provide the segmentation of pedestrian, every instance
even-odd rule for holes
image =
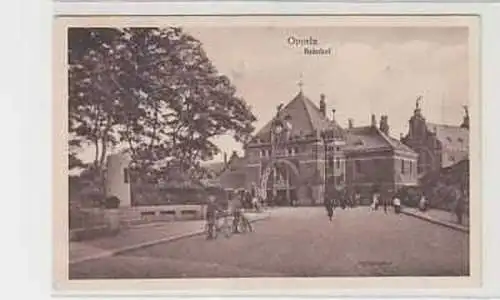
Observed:
[[[260,211],[259,204],[259,200],[256,195],[252,197],[252,206],[255,211],[258,212]]]
[[[399,195],[397,193],[394,195],[393,202],[394,210],[396,214],[399,214],[401,211],[401,203]]]
[[[378,192],[374,192],[376,193],[373,193],[372,200],[371,209],[375,211],[375,210],[379,210],[378,209],[380,198],[380,194]]]
[[[419,207],[420,211],[425,212],[427,210],[428,206],[428,202],[424,194],[422,192],[422,194],[419,201]]]
[[[217,216],[217,212],[219,212],[219,208],[218,208],[216,203],[215,196],[211,195],[208,196],[208,201],[206,210],[206,214],[207,234],[207,239],[213,239],[215,236],[216,224]]]
[[[360,205],[361,200],[361,196],[359,192],[356,189],[354,196],[354,206],[356,206]]]
[[[386,191],[383,195],[381,201],[383,206],[384,212],[385,213],[387,214],[387,207],[389,203],[388,203],[390,200],[390,191]]]
[[[239,197],[235,197],[230,201],[228,209],[233,218],[233,233],[239,233],[238,228],[238,223],[239,223],[242,212],[243,204],[246,198],[246,194],[244,189],[242,193],[241,191]]]
[[[325,209],[326,207],[328,217],[331,223],[333,216],[333,199],[329,198],[331,197],[326,197],[324,204],[325,204]]]

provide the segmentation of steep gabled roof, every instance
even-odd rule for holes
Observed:
[[[321,131],[334,128],[338,130],[342,130],[338,124],[330,120],[320,112],[319,108],[308,98],[301,91],[281,110],[280,115],[290,117],[289,121],[292,125],[291,136],[307,135],[315,132],[316,130]],[[272,126],[273,120],[270,120],[256,135],[257,138],[261,140],[268,141],[270,137],[270,133]]]
[[[403,143],[399,140],[392,137],[386,135],[387,138],[393,148],[393,149],[417,154],[415,151]]]
[[[345,151],[358,151],[377,150],[390,149],[390,145],[378,132],[377,127],[367,126],[357,127],[351,128],[347,130],[346,140],[346,144]]]
[[[364,126],[362,127],[357,127],[351,128],[347,130],[346,141],[346,151],[350,151],[359,152],[375,150],[388,150],[390,149],[403,151],[409,153],[416,154],[413,150],[402,143],[396,139],[389,136],[385,134],[376,127],[372,126]]]

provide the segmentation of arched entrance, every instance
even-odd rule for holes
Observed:
[[[278,205],[292,205],[297,202],[297,194],[299,179],[299,171],[296,165],[285,159],[279,159],[268,164],[265,168],[261,175],[260,182],[260,188],[261,197],[271,204]]]

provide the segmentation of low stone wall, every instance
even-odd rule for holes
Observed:
[[[122,222],[129,224],[145,223],[165,221],[197,220],[204,219],[205,213],[205,205],[162,205],[160,206],[141,206],[126,208],[122,208],[121,215]]]
[[[69,217],[75,219],[69,231],[69,241],[75,241],[93,239],[101,237],[116,235],[121,230],[120,222],[121,218],[119,209],[113,209],[87,208],[89,209],[79,209],[77,213],[73,212]]]

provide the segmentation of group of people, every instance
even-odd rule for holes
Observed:
[[[253,198],[249,198],[252,194],[244,190],[230,192],[227,201],[227,206],[217,202],[215,195],[209,195],[206,211],[206,220],[209,233],[207,237],[209,239],[213,238],[213,232],[218,229],[216,227],[218,217],[225,214],[229,215],[233,217],[232,228],[233,233],[239,233],[239,226],[240,222],[244,222],[249,231],[253,231],[251,224],[244,213],[244,208],[249,205],[258,209],[258,198],[256,194]]]
[[[264,203],[263,202],[260,198],[258,194],[257,189],[254,184],[252,187],[248,190],[244,189],[240,189],[236,191],[230,193],[229,199],[230,198],[237,198],[241,203],[243,207],[244,208],[249,209],[253,209],[259,212]]]
[[[357,206],[361,204],[361,196],[360,192],[356,190],[351,193],[348,193],[342,190],[339,190],[332,193],[328,193],[325,198],[324,202],[328,217],[332,222],[334,208],[338,206],[344,209]],[[371,197],[371,203],[370,208],[373,210],[377,210],[382,205],[384,212],[388,213],[388,209],[391,205],[394,209],[394,212],[398,214],[401,212],[401,201],[402,195],[399,193],[393,193],[389,190],[382,194],[379,190],[373,190]]]
[[[370,208],[373,210],[377,210],[381,205],[383,208],[385,213],[389,212],[388,211],[388,206],[393,206],[394,208],[395,213],[399,214],[401,211],[401,197],[402,196],[397,193],[393,194],[392,196],[389,194],[384,195],[378,192],[374,192],[372,198],[372,202]]]
[[[370,209],[374,211],[382,207],[386,214],[391,206],[396,214],[400,213],[402,209],[402,202],[408,200],[409,194],[404,190],[379,189],[373,189],[370,198]],[[341,190],[331,193],[327,193],[324,202],[328,217],[332,222],[334,208],[337,207],[345,208],[357,206],[361,203],[361,196],[359,192],[355,191],[352,193],[346,193]],[[456,188],[454,193],[451,197],[452,204],[451,211],[456,215],[457,223],[463,224],[464,220],[464,216],[468,210],[467,205],[467,193],[458,191]],[[424,193],[419,192],[417,195],[417,207],[422,213],[429,209],[429,202]]]
[[[327,193],[325,196],[324,203],[330,221],[332,221],[333,215],[333,211],[335,207],[339,207],[343,209],[350,208],[358,206],[361,202],[361,195],[357,190],[352,193],[348,193],[343,190],[338,190],[336,191]]]

